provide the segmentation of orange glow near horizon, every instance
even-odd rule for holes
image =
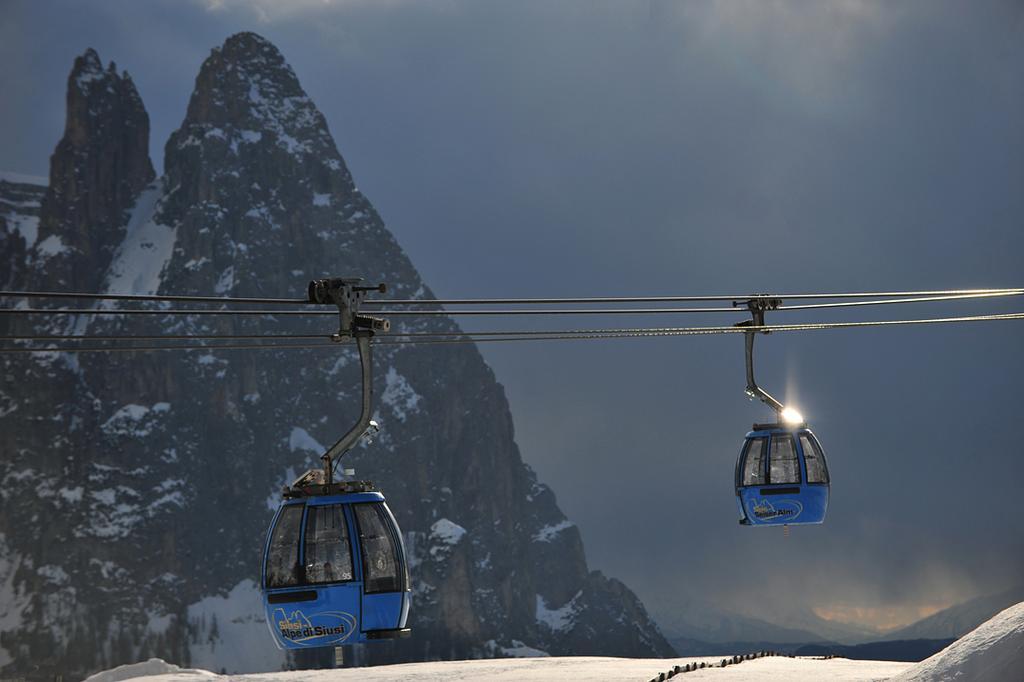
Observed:
[[[947,603],[922,605],[903,605],[868,607],[845,604],[835,604],[824,606],[817,606],[812,609],[815,614],[824,620],[867,627],[883,632],[899,629],[951,606],[951,602]]]

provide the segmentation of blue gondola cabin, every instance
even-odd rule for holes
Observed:
[[[286,649],[334,646],[406,636],[410,633],[406,625],[410,602],[410,583],[401,533],[383,495],[366,483],[334,483],[314,495],[292,494],[292,499],[286,499],[275,516],[265,549],[262,580],[267,623],[277,644]]]
[[[779,424],[763,425],[755,424],[754,429],[747,434],[736,465],[735,486],[740,515],[740,523],[744,525],[776,525],[821,524],[825,517],[829,500],[829,475],[823,450],[815,436],[806,426],[788,427]]]

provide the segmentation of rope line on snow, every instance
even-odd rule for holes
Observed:
[[[679,674],[712,668],[723,668],[759,658],[780,656],[784,657],[795,658],[794,654],[786,654],[773,651],[761,650],[753,653],[738,655],[721,659],[719,663],[709,663],[705,661],[675,666],[667,672],[660,673],[655,677],[651,678],[650,682],[663,682]],[[833,656],[825,656],[821,660],[833,659]]]

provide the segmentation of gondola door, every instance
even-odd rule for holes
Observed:
[[[358,537],[363,584],[362,597],[362,629],[368,639],[383,636],[406,627],[410,599],[408,571],[402,539],[395,519],[384,502],[365,502],[351,505]]]
[[[265,577],[268,624],[279,646],[289,649],[335,646],[357,640],[360,623],[360,586],[356,576],[350,529],[344,504],[293,504],[282,507],[268,546]]]
[[[768,434],[754,437],[749,433],[736,466],[736,493],[740,508],[740,524],[751,525],[759,522],[759,518],[755,513],[759,503],[758,488],[766,483],[766,463],[768,447]]]

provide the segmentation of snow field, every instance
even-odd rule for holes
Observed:
[[[226,682],[407,682],[545,682],[561,679],[585,682],[647,681],[678,665],[699,662],[717,665],[722,660],[721,656],[678,659],[632,659],[605,657],[561,657],[521,658],[419,663],[319,671],[300,671],[222,676],[215,677]],[[720,668],[708,668],[674,676],[684,682],[711,680],[726,682],[743,681],[815,682],[826,679],[847,682],[887,679],[914,665],[910,663],[769,657]],[[138,677],[120,676],[135,674],[130,665],[89,677],[85,682],[121,682],[129,679],[144,682],[195,682],[214,675],[206,671],[177,669],[155,658],[139,665]],[[161,664],[169,668],[165,671],[160,669]]]
[[[127,680],[144,680],[151,681],[169,679],[187,679],[194,682],[202,678],[219,677],[211,672],[192,669],[183,669],[176,665],[167,663],[160,658],[152,658],[147,661],[119,666],[113,669],[97,673],[87,678],[84,682],[121,682]]]
[[[943,682],[955,680],[962,682],[1001,682],[1015,680],[1024,680],[1024,601],[1005,610],[949,646],[895,678],[894,682]]]
[[[147,682],[196,682],[201,679],[215,677],[226,682],[345,682],[350,681],[393,682],[539,682],[564,678],[582,682],[641,681],[656,679],[662,673],[694,662],[718,665],[723,659],[718,657],[663,659],[630,659],[606,657],[541,657],[417,663],[320,671],[301,671],[221,676],[202,670],[182,669],[158,659],[120,667],[91,676],[84,682],[120,682],[128,680]],[[1024,606],[1023,602],[1001,612],[939,653],[919,663],[807,658],[765,657],[727,666],[705,668],[672,676],[686,682],[709,680],[717,682],[794,682],[891,680],[895,682],[1000,682],[1024,679]]]

